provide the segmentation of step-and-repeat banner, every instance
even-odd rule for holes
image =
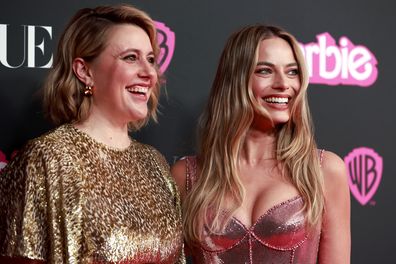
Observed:
[[[396,216],[396,160],[394,152],[396,148],[396,109],[394,101],[396,97],[395,77],[396,17],[396,2],[389,0],[373,1],[343,0],[325,1],[277,1],[273,0],[223,1],[201,0],[143,1],[125,1],[148,12],[156,22],[161,50],[159,61],[166,80],[163,86],[161,101],[159,124],[151,124],[132,136],[159,149],[171,164],[180,157],[194,152],[196,122],[207,98],[221,51],[228,35],[245,25],[257,23],[266,23],[278,25],[293,33],[299,41],[307,62],[310,75],[309,97],[315,123],[318,146],[332,151],[344,158],[348,171],[352,205],[352,264],[394,263],[393,251],[395,247],[396,227],[394,220]],[[0,6],[0,170],[4,167],[20,147],[29,140],[52,128],[51,124],[46,121],[41,110],[41,87],[48,70],[52,66],[55,48],[60,35],[71,16],[80,8],[106,4],[117,4],[117,1],[12,1],[4,0]]]

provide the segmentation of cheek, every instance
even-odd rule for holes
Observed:
[[[253,79],[251,83],[251,90],[253,94],[255,97],[259,96],[261,91],[262,91],[261,83],[254,79]]]
[[[297,92],[299,92],[301,89],[301,84],[300,80],[295,80],[295,81],[292,85],[293,89]]]
[[[269,90],[270,86],[271,85],[267,82],[263,80],[258,81],[258,80],[252,82],[252,92],[255,97],[261,97]]]
[[[157,72],[154,72],[153,76],[152,74],[152,85],[155,86],[155,85],[158,81],[159,80],[159,76],[158,76]]]
[[[135,76],[137,73],[138,72],[131,67],[130,68],[126,67],[122,67],[118,69],[116,74],[120,77],[118,78],[122,78],[122,80],[129,79],[132,77],[130,76]]]

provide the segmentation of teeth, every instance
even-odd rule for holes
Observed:
[[[138,93],[142,93],[146,94],[148,90],[148,88],[146,87],[131,87],[126,89],[130,92]]]
[[[265,98],[264,101],[271,103],[275,103],[286,104],[288,103],[289,99],[284,97],[267,97],[269,98]]]

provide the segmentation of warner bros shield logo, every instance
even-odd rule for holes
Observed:
[[[381,181],[383,169],[383,159],[372,149],[364,147],[360,147],[352,150],[344,159],[345,164],[346,162],[347,170],[349,175],[348,180],[350,190],[355,198],[361,205],[365,205],[369,202],[376,192],[378,188]]]
[[[155,25],[157,30],[157,40],[160,48],[160,52],[159,57],[157,62],[160,68],[160,73],[164,73],[168,67],[173,56],[175,45],[175,36],[174,32],[169,29],[165,24],[161,22],[155,21]]]

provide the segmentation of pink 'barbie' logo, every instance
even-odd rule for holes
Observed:
[[[334,85],[356,85],[364,87],[367,87],[371,85],[376,81],[378,73],[377,66],[377,61],[373,53],[371,53],[369,49],[361,45],[354,45],[348,38],[344,36],[340,38],[337,46],[336,42],[332,36],[326,32],[316,36],[317,38],[317,43],[300,44],[306,60],[311,83]]]
[[[358,201],[361,205],[366,205],[375,194],[378,188],[381,181],[383,169],[383,159],[372,149],[364,147],[360,147],[353,150],[344,158],[344,162],[346,163],[349,176],[348,181],[350,189],[353,195]]]
[[[164,23],[155,21],[155,25],[157,29],[157,35],[158,43],[160,48],[160,52],[158,60],[158,65],[159,63],[161,73],[164,73],[168,67],[172,58],[175,46],[175,36],[174,32],[169,29]]]

